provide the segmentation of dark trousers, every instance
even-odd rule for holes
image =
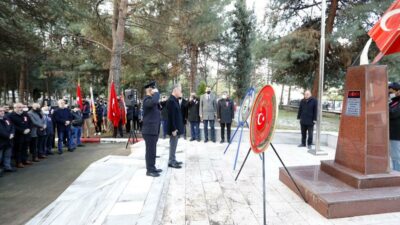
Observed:
[[[132,126],[131,125],[133,121],[128,119],[126,125],[126,132],[129,133],[131,132],[131,128]]]
[[[204,135],[205,141],[208,141],[208,124],[210,124],[211,132],[211,141],[215,142],[216,138],[215,140],[215,121],[213,120],[205,120],[203,121],[204,125]]]
[[[45,145],[45,150],[46,154],[48,154],[52,152],[53,144],[53,140],[54,136],[53,134],[49,134],[46,136]]]
[[[306,138],[308,133],[307,145],[311,145],[313,141],[313,131],[314,125],[305,125],[301,124],[302,144],[302,145],[306,145]]]
[[[169,164],[173,164],[177,162],[176,159],[176,151],[179,137],[178,135],[176,136],[171,135],[170,137],[170,141],[169,158]]]
[[[68,150],[70,150],[72,145],[71,140],[72,142],[70,129],[69,127],[63,130],[58,130],[57,137],[58,135],[58,151],[59,153],[63,152],[63,141],[66,136],[67,141],[66,144]]]
[[[193,140],[200,140],[200,133],[199,122],[190,122],[191,132],[192,141]]]
[[[95,132],[97,133],[101,133],[102,129],[102,125],[103,121],[101,117],[100,119],[98,116],[95,128]]]
[[[14,143],[14,154],[16,163],[23,163],[27,161],[28,155],[27,151],[28,149],[29,142],[26,137],[18,135],[16,135]]]
[[[156,169],[155,165],[156,157],[156,149],[158,138],[158,136],[156,135],[151,135],[143,134],[143,137],[145,141],[146,151],[145,158],[146,162],[146,166],[147,172],[154,172]]]
[[[119,127],[115,127],[114,125],[113,136],[115,139],[117,136],[117,130],[121,138],[123,137],[123,127],[122,120],[120,120],[118,126]]]
[[[30,141],[29,149],[31,156],[32,154],[32,159],[34,159],[38,157],[38,137],[32,137]]]
[[[38,137],[37,148],[37,152],[39,156],[45,156],[46,154],[45,148],[45,144],[47,137],[47,135],[43,135]]]
[[[133,129],[137,131],[139,130],[139,121],[138,117],[134,117],[133,120]]]
[[[162,132],[162,137],[165,139],[167,135],[167,125],[168,121],[164,119],[162,119],[161,122],[162,129],[163,133]]]
[[[225,125],[227,129],[227,141],[230,142],[231,136],[231,123],[222,123],[220,124],[221,128],[221,140],[224,141],[225,139]]]

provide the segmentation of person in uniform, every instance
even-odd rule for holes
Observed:
[[[144,87],[146,94],[143,100],[143,120],[142,135],[145,141],[146,149],[146,153],[145,157],[146,161],[146,167],[147,171],[145,175],[153,177],[158,177],[162,170],[155,167],[156,153],[156,148],[159,135],[160,127],[160,109],[159,102],[160,96],[158,91],[155,86],[156,86],[155,82],[151,82]]]

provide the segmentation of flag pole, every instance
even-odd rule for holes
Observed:
[[[324,154],[320,149],[321,143],[321,131],[322,109],[322,101],[323,93],[324,75],[325,53],[325,35],[326,13],[326,0],[322,0],[321,17],[321,29],[320,48],[319,69],[319,76],[318,97],[318,110],[317,114],[316,135],[316,142],[315,149],[312,149],[308,151],[310,153],[315,155],[319,155]]]

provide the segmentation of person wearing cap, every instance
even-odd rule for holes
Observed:
[[[157,140],[158,141],[160,126],[160,111],[159,102],[160,96],[158,91],[155,86],[155,82],[152,82],[144,86],[146,92],[143,101],[143,120],[142,135],[145,141],[146,151],[145,157],[147,170],[146,175],[153,177],[158,177],[160,172],[163,170],[155,168]]]
[[[400,84],[396,82],[389,84],[389,97],[391,101],[389,104],[389,120],[390,148],[390,152],[393,170],[400,171]]]
[[[179,103],[179,97],[183,97],[182,96],[181,86],[179,84],[175,84],[172,92],[166,104],[168,115],[167,131],[170,138],[170,143],[169,160],[168,165],[169,167],[179,169],[183,163],[176,160],[176,150],[178,142],[179,136],[184,133],[184,125],[182,112],[181,107]]]

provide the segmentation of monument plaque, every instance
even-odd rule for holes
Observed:
[[[360,116],[361,106],[361,101],[360,96],[361,98],[361,92],[359,91],[349,91],[347,97],[348,95],[348,99],[346,107],[346,115],[349,116]]]

